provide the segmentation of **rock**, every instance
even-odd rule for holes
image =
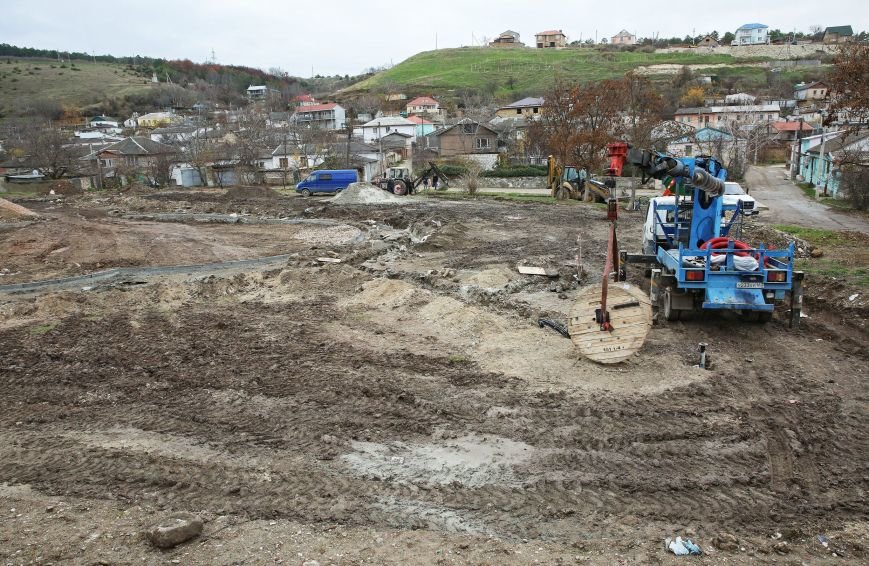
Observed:
[[[790,548],[787,542],[782,541],[773,545],[773,550],[780,555],[784,555],[790,553]]]
[[[810,253],[811,258],[819,258],[823,256],[823,250],[817,248],[813,248]]]
[[[732,534],[727,533],[717,536],[712,539],[712,545],[720,550],[725,550],[734,551],[739,549],[738,539]]]
[[[302,566],[320,566],[320,563],[316,560],[307,560],[302,563]]]
[[[153,545],[159,548],[171,548],[200,535],[203,529],[203,520],[197,516],[187,513],[182,513],[173,515],[158,523],[151,527],[147,533],[147,537]]]

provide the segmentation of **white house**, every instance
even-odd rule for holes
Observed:
[[[324,160],[324,155],[309,154],[305,155],[301,154],[300,148],[292,144],[288,146],[281,144],[271,152],[271,160],[265,162],[265,168],[269,168],[273,170],[298,169],[308,169],[320,165]]]
[[[416,138],[416,123],[399,116],[377,118],[366,123],[361,126],[363,141],[367,143],[375,142],[382,137],[394,132],[410,135],[413,141]]]
[[[616,35],[612,36],[611,40],[611,44],[620,45],[635,45],[637,41],[636,35],[632,34],[628,31],[623,29]]]
[[[758,23],[750,23],[739,27],[736,31],[735,38],[731,44],[732,46],[745,45],[769,44],[768,26]]]

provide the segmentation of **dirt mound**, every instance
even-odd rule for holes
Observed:
[[[343,205],[364,204],[392,204],[399,205],[407,203],[406,197],[400,197],[381,189],[373,184],[365,182],[350,183],[350,185],[336,196],[330,200],[330,202]]]
[[[267,187],[257,186],[241,186],[228,189],[224,195],[224,200],[255,199],[268,199],[273,200],[281,198],[281,195],[272,189]]]
[[[0,218],[22,219],[23,218],[36,218],[40,215],[22,206],[9,201],[5,199],[0,198]]]

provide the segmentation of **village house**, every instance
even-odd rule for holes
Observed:
[[[319,104],[319,103],[314,97],[309,94],[301,94],[294,97],[291,101],[292,104],[297,107],[300,106],[311,106]]]
[[[332,130],[338,130],[346,127],[346,112],[344,108],[336,103],[319,104],[303,106],[299,106],[292,118],[293,122],[308,127]]]
[[[420,138],[429,134],[436,130],[436,126],[434,122],[428,120],[423,117],[413,115],[407,117],[408,121],[412,122],[416,125],[415,132],[415,137]]]
[[[524,44],[520,40],[520,34],[512,30],[508,30],[503,32],[488,44],[491,47],[501,48],[506,47],[524,47]]]
[[[818,81],[816,81],[811,83],[800,83],[795,86],[794,91],[794,98],[798,101],[822,100],[826,99],[830,88],[825,83]]]
[[[843,131],[825,133],[800,139],[795,142],[795,150],[798,146],[799,154],[791,159],[797,166],[798,172],[802,180],[814,184],[818,192],[829,196],[838,197],[841,177],[840,163],[846,155],[853,157],[858,156],[863,161],[869,160],[869,133],[863,132],[855,134],[849,134]]]
[[[635,45],[637,41],[636,35],[632,34],[628,30],[623,29],[618,33],[611,38],[611,44],[620,45]]]
[[[499,133],[491,127],[466,118],[453,125],[442,128],[429,135],[429,147],[436,150],[440,158],[460,157],[473,158],[489,169],[497,163]]]
[[[745,149],[745,140],[740,139],[727,132],[705,126],[690,134],[671,141],[667,145],[667,152],[678,157],[688,157],[700,155],[709,155],[726,162],[732,157],[742,154]]]
[[[521,116],[535,119],[539,117],[544,103],[544,99],[540,97],[527,97],[513,103],[502,107],[497,110],[496,115],[505,118],[513,118]]]
[[[716,48],[720,46],[720,44],[717,39],[710,35],[706,35],[697,44],[698,47],[705,47]]]
[[[261,100],[270,96],[279,97],[281,95],[280,91],[263,85],[251,85],[246,89],[247,95],[250,100]]]
[[[420,96],[407,103],[406,108],[406,114],[420,114],[439,115],[441,111],[439,102],[433,98],[428,96]]]
[[[845,26],[835,26],[826,28],[823,34],[822,41],[826,44],[833,44],[853,41],[853,31],[852,26],[847,25]]]
[[[692,126],[698,129],[704,127],[712,127],[719,128],[731,124],[742,124],[749,125],[761,123],[771,123],[780,118],[780,109],[778,105],[772,104],[762,104],[758,105],[747,105],[682,108],[678,109],[673,116],[675,120]]]
[[[129,137],[120,141],[110,144],[85,155],[80,160],[89,164],[91,171],[101,178],[120,178],[122,182],[127,182],[126,177],[132,174],[149,177],[150,171],[145,171],[154,165],[160,160],[173,160],[177,151],[174,147],[157,142],[145,137]]]
[[[547,31],[540,32],[535,35],[537,48],[562,48],[566,46],[567,42],[567,36],[560,30],[549,30]]]
[[[802,120],[797,121],[782,121],[774,122],[772,126],[776,133],[772,140],[776,141],[787,142],[792,142],[801,137],[805,137],[811,135],[815,129],[812,125]]]
[[[416,123],[400,116],[386,116],[388,117],[376,118],[360,126],[364,143],[369,143],[377,141],[381,138],[391,133],[396,132],[409,135],[415,140],[416,134]]]
[[[168,112],[155,112],[142,115],[135,118],[136,126],[134,127],[147,128],[152,128],[165,127],[179,121],[180,119],[176,114]]]
[[[736,29],[735,38],[730,45],[734,46],[769,44],[768,26],[760,23],[750,23],[742,26]]]

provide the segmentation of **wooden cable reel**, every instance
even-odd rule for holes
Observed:
[[[568,328],[571,339],[583,355],[595,362],[612,364],[624,361],[641,348],[652,325],[652,307],[650,298],[639,288],[621,280],[615,225],[615,212],[611,218],[606,264],[601,284],[588,286],[580,290],[568,320]],[[609,278],[611,272],[615,274],[615,281],[610,285]]]

